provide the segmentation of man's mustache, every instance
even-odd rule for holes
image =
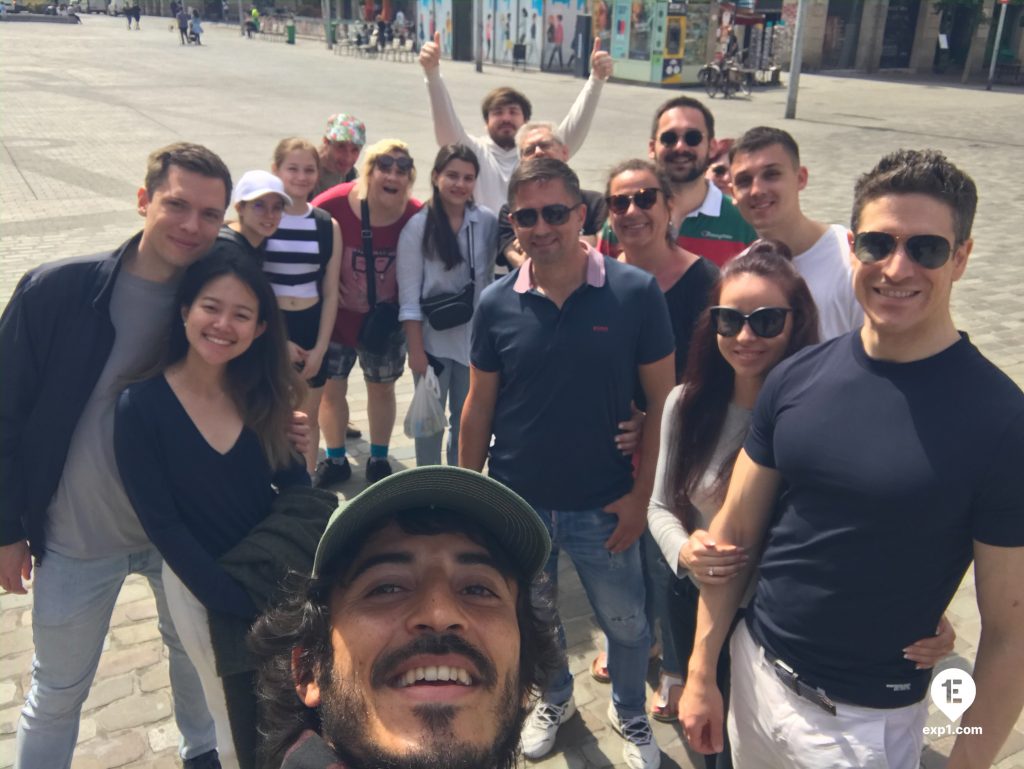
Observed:
[[[418,637],[405,646],[388,653],[377,660],[371,670],[371,685],[375,688],[386,687],[395,676],[395,670],[408,659],[421,654],[434,655],[457,654],[469,659],[475,667],[481,684],[490,689],[497,684],[497,674],[494,664],[477,648],[459,636],[451,633],[440,635],[425,635]]]

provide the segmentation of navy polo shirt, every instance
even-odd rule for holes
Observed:
[[[868,358],[857,331],[796,354],[773,369],[760,393],[744,449],[756,464],[777,469],[787,483],[766,539],[755,595],[746,617],[753,637],[771,653],[787,662],[810,684],[839,699],[867,707],[892,708],[919,702],[926,694],[932,673],[903,658],[902,648],[933,633],[971,561],[974,541],[1005,547],[1024,547],[1024,394],[964,337],[935,356],[903,364]]]
[[[561,308],[531,286],[529,262],[484,290],[473,323],[471,362],[479,370],[500,373],[500,383],[492,424],[494,440],[489,457],[489,474],[538,507],[566,511],[596,509],[614,501],[632,489],[631,458],[622,456],[613,443],[621,421],[628,419],[638,368],[674,353],[673,333],[664,296],[651,274],[588,250],[587,280],[568,298]]]

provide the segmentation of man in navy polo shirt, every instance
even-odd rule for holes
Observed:
[[[673,384],[673,336],[662,292],[650,274],[606,258],[578,239],[586,214],[576,174],[561,160],[541,158],[522,163],[510,178],[509,202],[515,233],[527,257],[522,266],[484,291],[474,320],[470,388],[461,423],[460,465],[479,471],[489,458],[489,474],[529,500],[549,529],[556,547],[546,569],[551,591],[557,578],[557,547],[563,547],[572,558],[608,642],[608,665],[612,681],[611,725],[625,738],[624,757],[631,769],[657,769],[661,758],[645,714],[645,682],[650,636],[644,613],[644,589],[638,541],[644,529],[656,462],[662,405]],[[526,758],[539,758],[551,750],[559,726],[575,713],[571,675],[565,662],[524,726],[522,744]],[[629,418],[631,399],[638,377],[649,403],[640,464],[634,481],[630,459],[619,452],[614,442],[621,422]]]
[[[794,355],[771,372],[760,394],[749,435],[735,467],[724,507],[711,526],[711,539],[758,552],[765,541],[753,602],[733,636],[729,733],[735,765],[746,769],[836,766],[918,768],[931,673],[904,658],[905,646],[933,631],[973,558],[982,630],[974,671],[978,695],[960,723],[983,733],[957,736],[948,767],[990,767],[1020,712],[1024,696],[1024,538],[1024,393],[957,331],[950,314],[950,289],[964,273],[972,247],[971,226],[978,199],[974,182],[937,151],[900,151],[890,154],[856,183],[851,240],[854,291],[866,314],[863,328]],[[706,754],[721,746],[722,702],[715,684],[715,664],[754,563],[724,584],[702,587],[695,644],[680,710],[690,745]]]

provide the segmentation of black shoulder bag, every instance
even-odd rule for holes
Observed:
[[[364,199],[361,205],[362,233],[364,257],[366,262],[367,290],[369,310],[362,323],[358,336],[358,344],[364,349],[372,354],[381,355],[387,351],[391,339],[400,327],[398,316],[398,304],[391,302],[376,302],[376,284],[377,278],[375,258],[372,241],[368,202]]]
[[[473,223],[469,222],[468,230],[469,260],[470,270],[470,282],[459,292],[441,294],[421,300],[420,304],[421,310],[432,327],[438,331],[450,329],[468,323],[472,318],[474,310],[475,282]]]

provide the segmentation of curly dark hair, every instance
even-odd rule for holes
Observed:
[[[293,574],[286,589],[287,598],[260,618],[250,632],[249,645],[258,660],[257,694],[260,704],[261,755],[265,766],[279,766],[283,756],[304,730],[321,732],[320,711],[306,707],[296,694],[296,684],[314,681],[323,682],[329,675],[334,660],[331,640],[330,594],[343,575],[335,571],[315,579]],[[563,661],[564,655],[557,638],[553,610],[539,601],[531,591],[533,584],[490,533],[459,514],[437,509],[425,510],[416,509],[403,512],[379,522],[362,537],[358,545],[332,559],[333,564],[351,564],[361,547],[374,532],[394,522],[407,534],[418,535],[462,534],[488,551],[503,576],[515,579],[518,587],[516,614],[520,631],[519,678],[520,705],[517,724],[521,725],[527,714],[531,693],[541,691]]]

